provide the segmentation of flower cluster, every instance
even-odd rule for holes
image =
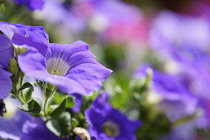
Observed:
[[[49,43],[48,35],[42,27],[36,26],[25,26],[27,25],[0,22],[0,29],[3,34],[0,34],[1,46],[0,51],[1,55],[0,67],[1,77],[0,82],[1,88],[1,92],[0,96],[1,100],[1,115],[6,111],[3,100],[2,100],[10,95],[10,93],[22,103],[21,110],[40,116],[50,116],[48,108],[54,95],[58,88],[60,92],[67,93],[67,98],[80,95],[86,96],[91,94],[91,92],[99,90],[101,87],[103,82],[112,71],[103,66],[94,59],[94,56],[89,49],[89,45],[82,41],[77,41],[71,44],[63,44]],[[51,131],[47,129],[42,119],[24,119],[24,122],[18,119],[23,118],[22,113],[18,111],[17,114],[13,117],[15,122],[17,123],[17,129],[24,130],[17,133],[11,127],[11,129],[6,126],[2,125],[1,136],[3,138],[8,138],[15,139],[19,137],[22,139],[27,139],[33,135],[34,140],[41,135],[37,134],[46,135],[46,138],[50,136]],[[33,93],[35,86],[27,82],[26,81],[25,76],[35,79],[40,84],[43,91],[44,101],[45,102],[39,103],[33,99]],[[30,110],[31,106],[33,108],[38,108],[38,110]],[[52,139],[58,137],[53,134]],[[13,123],[12,119],[7,121]],[[25,91],[27,87],[30,91]],[[80,99],[75,102],[81,102]],[[41,139],[45,139],[43,135]],[[37,133],[33,134],[34,130]]]
[[[151,0],[147,1],[127,0],[7,0],[1,0],[0,5],[0,139],[25,140],[39,139],[44,140],[48,139],[57,140],[148,140],[206,140],[210,132],[210,98],[209,93],[210,73],[210,47],[210,4],[207,0],[193,1],[177,1]]]

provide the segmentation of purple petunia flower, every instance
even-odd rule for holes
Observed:
[[[35,42],[39,43],[48,44],[49,42],[49,37],[47,33],[43,27],[39,26],[29,26],[21,24],[12,23],[8,23],[6,22],[0,21],[0,31],[1,31],[11,40],[14,34],[16,33],[20,35],[25,36],[34,41]]]
[[[61,91],[70,93],[71,94],[76,93],[86,95],[95,90],[99,90],[102,85],[102,83],[107,77],[111,72],[111,71],[100,64],[93,58],[94,56],[90,51],[88,47],[89,45],[81,41],[78,41],[71,44],[59,44],[53,43],[46,45],[36,43],[25,37],[15,34],[13,38],[13,43],[20,45],[29,49],[24,53],[18,56],[18,63],[21,69],[25,74],[38,80],[44,81],[58,86]],[[43,49],[47,49],[47,52],[43,51]]]
[[[33,11],[34,10],[41,10],[43,8],[44,4],[44,0],[15,0],[13,1],[19,5],[26,5],[26,6],[28,9]]]
[[[130,120],[123,114],[118,110],[111,107],[111,105],[107,103],[108,97],[109,96],[105,93],[101,93],[95,100],[92,105],[92,108],[87,109],[85,113],[85,115],[89,124],[89,132],[92,137],[97,140],[134,140],[136,139],[134,135],[135,130],[139,127],[140,123],[139,121],[132,121]]]
[[[156,95],[160,98],[160,102],[158,103],[158,107],[166,113],[170,121],[174,121],[188,115],[192,115],[196,110],[198,101],[196,97],[191,94],[183,84],[179,78],[179,76],[175,75],[169,74],[152,69],[149,65],[142,65],[137,71],[134,75],[135,78],[141,78],[146,76],[146,72],[147,68],[149,68],[153,70],[153,74],[151,84],[151,92]]]
[[[7,97],[10,93],[10,92],[12,89],[12,82],[10,78],[12,74],[5,70],[8,70],[9,59],[13,57],[14,49],[11,44],[10,40],[1,34],[0,35],[0,99],[3,98]]]

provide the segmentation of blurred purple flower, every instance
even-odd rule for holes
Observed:
[[[42,119],[38,118],[35,118],[31,119],[31,121],[26,121],[23,126],[22,130],[23,132],[21,136],[21,140],[48,140],[46,139],[53,140],[69,140],[69,138],[60,138],[51,132],[46,126],[46,125]]]
[[[192,95],[183,84],[179,77],[180,76],[164,73],[151,68],[149,65],[144,65],[140,67],[134,75],[135,78],[138,78],[145,77],[147,68],[149,68],[153,70],[151,85],[151,91],[160,96],[161,100],[158,104],[158,107],[166,113],[169,119],[169,120],[174,121],[181,118],[186,116],[191,115],[196,111],[198,101],[197,98]]]
[[[150,67],[148,64],[141,65],[134,75],[135,78],[145,78],[146,76],[146,71],[149,67],[153,71],[151,85],[151,90],[150,90],[153,94],[157,94],[160,99],[158,99],[157,108],[159,108],[162,112],[166,114],[169,120],[173,123],[180,119],[185,118],[183,117],[194,116],[197,112],[199,107],[198,106],[198,98],[196,98],[193,94],[188,91],[187,87],[185,87],[181,80],[179,75],[175,75],[169,74],[155,70],[155,69]],[[195,138],[195,131],[198,126],[199,121],[201,118],[201,116],[195,116],[195,117],[185,121],[178,125],[174,125],[174,126],[170,133],[166,134],[167,135],[160,139],[162,140],[187,140]],[[153,96],[154,99],[157,96]]]
[[[48,139],[53,140],[68,140],[68,138],[60,138],[58,137],[49,130],[46,126],[44,122],[41,118],[35,118],[29,115],[28,113],[20,111],[17,111],[15,115],[11,118],[6,118],[0,117],[0,138],[16,140],[44,140]]]
[[[107,77],[111,72],[111,71],[100,64],[94,60],[94,56],[90,51],[88,47],[89,45],[81,41],[78,41],[71,44],[58,44],[52,43],[47,46],[42,44],[38,44],[33,42],[25,37],[15,34],[13,38],[13,43],[21,44],[25,47],[29,49],[24,53],[18,56],[18,63],[21,69],[25,74],[38,80],[44,81],[58,86],[61,91],[66,92],[70,94],[76,93],[84,95],[88,95],[91,92],[95,90],[99,90],[102,85],[102,83]],[[43,52],[42,49],[46,49],[48,50]],[[27,45],[23,45],[24,43]]]
[[[72,34],[72,31],[78,33],[79,33],[84,30],[85,24],[85,20],[80,17],[76,15],[71,11],[71,7],[66,8],[63,4],[63,2],[61,1],[55,0],[51,0],[49,1],[45,1],[45,5],[43,9],[44,10],[38,11],[36,12],[35,17],[38,17],[36,18],[44,20],[48,23],[50,23],[56,25],[54,30],[58,30],[58,34],[62,33],[66,33],[63,37],[69,36],[69,34]],[[74,37],[73,35],[72,37]]]
[[[136,139],[133,133],[135,132],[140,125],[140,121],[132,121],[130,120],[123,114],[118,110],[111,107],[111,106],[108,102],[107,104],[108,97],[107,93],[102,93],[95,99],[92,105],[92,108],[87,109],[85,113],[86,118],[88,123],[89,123],[89,132],[91,136],[97,140],[134,140]]]
[[[25,5],[28,9],[33,11],[34,10],[41,10],[43,7],[45,2],[43,1],[45,0],[15,0],[13,1],[19,5]]]
[[[22,129],[23,125],[25,122],[26,121],[30,119],[31,117],[28,113],[20,111],[17,111],[13,117],[12,118],[8,118],[0,117],[0,138],[16,140],[20,140],[20,138],[22,134]]]
[[[166,134],[167,135],[163,137],[159,140],[197,140],[195,139],[196,135],[195,129],[196,125],[196,121],[198,120],[194,119],[196,120],[186,122],[177,126],[176,126],[172,129],[170,133]]]
[[[7,97],[10,93],[10,92],[12,89],[12,82],[10,78],[12,74],[7,71],[8,70],[9,60],[9,59],[13,57],[14,49],[9,39],[4,36],[1,33],[0,36],[0,99],[3,98]]]
[[[180,74],[180,78],[182,78],[183,83],[190,91],[192,93],[196,95],[201,98],[209,98],[208,94],[209,96],[208,84],[210,81],[209,69],[210,65],[209,63],[210,59],[209,49],[210,41],[209,42],[210,34],[210,22],[204,18],[183,15],[170,12],[162,12],[154,19],[150,39],[150,44],[160,55],[164,57],[166,61],[165,65],[170,65],[171,63],[167,63],[168,60],[172,60],[176,64],[179,69],[180,70],[175,73]]]

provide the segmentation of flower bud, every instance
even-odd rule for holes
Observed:
[[[19,72],[19,68],[17,62],[15,58],[11,58],[10,60],[9,58],[9,71],[15,76],[17,76]]]
[[[13,44],[14,45],[15,53],[16,58],[18,55],[23,53],[27,51],[27,48]]]
[[[87,130],[83,128],[79,127],[77,127],[73,129],[73,132],[77,135],[83,140],[91,140],[90,137],[90,136]]]

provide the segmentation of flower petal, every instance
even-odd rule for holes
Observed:
[[[10,77],[12,74],[0,68],[0,99],[6,98],[10,93],[10,92],[12,89],[12,82],[10,78]]]
[[[8,67],[9,59],[13,57],[14,51],[14,49],[9,39],[4,36],[1,34],[0,35],[0,65],[2,65],[4,69],[8,69]]]
[[[49,42],[49,38],[47,32],[45,31],[43,27],[39,26],[29,26],[20,24],[10,23],[5,23],[7,22],[0,21],[0,31],[1,31],[11,40],[14,34],[15,33],[19,34],[23,36],[26,36],[32,40],[36,42],[41,43],[48,44]]]

